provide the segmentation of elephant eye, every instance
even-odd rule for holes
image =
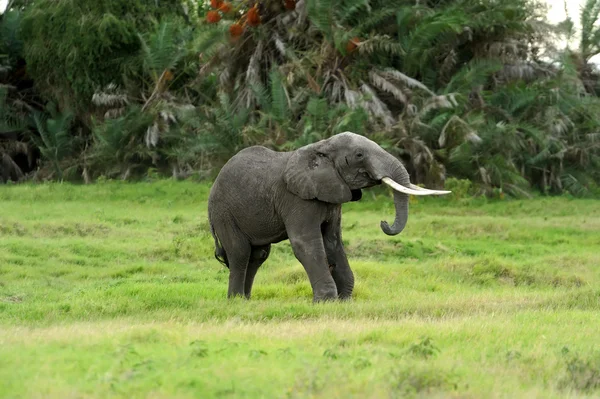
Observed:
[[[359,153],[356,154],[356,157],[360,159],[363,157],[363,154],[359,152]]]

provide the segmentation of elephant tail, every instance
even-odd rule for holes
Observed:
[[[228,268],[229,268],[228,260],[227,257],[226,253],[221,244],[214,230],[212,223],[210,223],[210,230],[215,242],[215,259],[224,265]]]

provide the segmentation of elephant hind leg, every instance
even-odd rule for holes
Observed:
[[[253,246],[252,248],[245,279],[245,294],[246,298],[250,298],[253,284],[256,273],[260,266],[265,262],[268,257],[270,253],[271,245],[270,244],[263,246]]]
[[[229,263],[229,278],[228,297],[241,296],[245,296],[245,281],[251,249],[249,243],[238,243],[232,251],[227,250]]]
[[[248,240],[243,233],[236,228],[234,224],[225,224],[226,228],[219,234],[221,244],[226,254],[229,268],[229,275],[228,298],[239,296],[244,296],[246,274],[251,253],[252,248]]]

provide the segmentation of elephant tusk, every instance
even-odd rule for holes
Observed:
[[[427,192],[430,192],[433,196],[433,194],[437,194],[442,195],[451,193],[451,191],[439,190],[432,190],[420,187],[415,185],[411,183],[409,186],[409,188],[416,190]]]
[[[392,179],[388,177],[382,178],[382,182],[388,185],[395,190],[403,193],[408,194],[419,196],[437,195],[441,195],[450,193],[450,191],[442,191],[423,189],[419,187],[419,190],[403,186],[396,182]]]

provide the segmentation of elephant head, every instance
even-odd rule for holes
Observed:
[[[388,235],[398,235],[405,227],[408,216],[408,195],[437,195],[450,193],[450,191],[441,191],[425,189],[411,184],[408,173],[400,161],[373,141],[363,136],[349,132],[344,132],[296,150],[287,162],[284,177],[288,190],[304,199],[310,200],[314,199],[335,204],[358,200],[362,197],[361,189],[384,183],[394,189],[394,197],[396,216],[392,227],[385,221],[381,221],[381,229]]]

